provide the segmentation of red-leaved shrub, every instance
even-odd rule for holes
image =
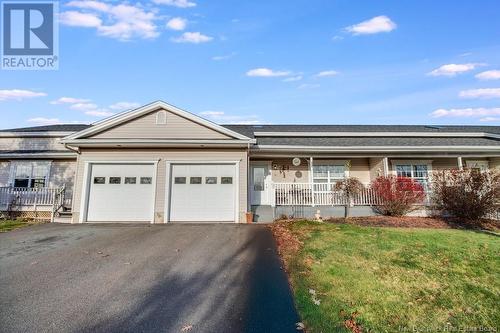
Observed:
[[[414,205],[422,204],[425,198],[424,190],[421,184],[410,178],[405,177],[387,176],[380,176],[372,182],[372,187],[376,194],[381,200],[381,204],[377,206],[377,209],[381,214],[391,216],[402,216],[410,212],[417,207]]]
[[[433,173],[433,181],[432,196],[434,208],[444,213],[449,214],[467,221],[476,221],[489,215],[494,213],[500,207],[500,172],[493,170],[481,171],[473,169],[466,169],[462,170],[451,170],[441,171]]]

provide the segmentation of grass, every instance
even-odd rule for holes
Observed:
[[[352,331],[375,332],[405,332],[418,331],[428,332],[441,331],[452,328],[470,329],[489,328],[500,330],[500,237],[465,230],[439,229],[408,229],[365,227],[346,224],[328,224],[304,221],[286,224],[285,228],[304,244],[293,254],[288,246],[281,249],[294,290],[297,307],[309,332],[348,332]],[[314,303],[313,298],[320,300],[320,305]]]
[[[6,232],[23,227],[30,225],[30,223],[22,220],[0,220],[0,232]]]

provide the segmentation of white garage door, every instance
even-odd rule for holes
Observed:
[[[236,168],[234,164],[175,164],[171,166],[171,175],[170,180],[171,184],[170,201],[170,221],[175,222],[235,222],[235,198],[236,194],[235,173]]]
[[[88,200],[87,219],[88,222],[150,222],[152,218],[152,214],[154,205],[154,164],[92,164],[91,169],[90,188]]]

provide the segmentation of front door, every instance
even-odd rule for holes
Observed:
[[[251,201],[251,205],[269,205],[270,201],[269,194],[271,179],[269,162],[255,162],[251,164],[250,191]]]

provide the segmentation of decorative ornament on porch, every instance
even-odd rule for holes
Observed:
[[[301,159],[297,157],[296,157],[292,159],[292,165],[296,167],[301,165]]]

